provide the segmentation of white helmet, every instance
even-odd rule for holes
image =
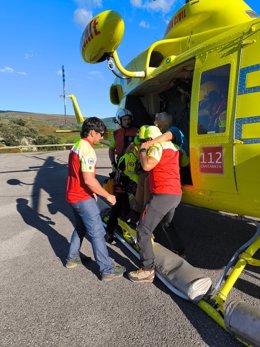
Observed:
[[[121,125],[121,121],[122,117],[126,116],[130,116],[132,121],[133,116],[132,112],[127,109],[119,109],[116,115],[116,122]]]
[[[151,126],[147,127],[144,133],[144,136],[145,140],[152,139],[154,139],[159,136],[163,134],[161,133],[160,129],[156,126]]]

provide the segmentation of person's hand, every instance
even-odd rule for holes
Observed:
[[[147,149],[152,145],[152,141],[148,141],[143,143],[142,144],[140,148],[143,149],[141,148]]]
[[[106,199],[111,206],[112,204],[112,206],[116,204],[116,199],[115,195],[109,194],[106,198]]]
[[[94,193],[93,194],[93,198],[97,201],[98,200],[98,196]]]
[[[134,150],[134,143],[130,143],[128,147],[127,148],[125,153],[129,153],[128,154]]]

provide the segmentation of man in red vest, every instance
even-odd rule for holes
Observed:
[[[141,269],[129,273],[129,279],[134,282],[146,283],[153,282],[155,274],[154,265],[155,258],[151,238],[153,232],[160,222],[167,227],[173,218],[175,210],[181,200],[182,192],[180,180],[179,157],[179,150],[171,141],[154,144],[150,148],[148,143],[143,143],[139,152],[139,160],[144,170],[148,172],[148,178],[151,197],[146,206],[136,230],[138,234],[138,243],[140,250]],[[147,141],[155,138],[161,134],[160,130],[155,126],[149,126],[145,132],[145,137]]]
[[[115,266],[109,256],[104,237],[105,232],[100,215],[100,211],[96,201],[98,195],[103,197],[113,206],[116,202],[116,197],[104,190],[96,178],[96,166],[97,158],[94,149],[94,145],[99,143],[107,129],[101,119],[94,117],[90,117],[84,121],[80,134],[81,138],[73,147],[70,152],[68,167],[68,174],[66,190],[66,200],[70,205],[74,213],[75,221],[75,228],[72,235],[68,257],[67,258],[66,267],[70,269],[74,268],[81,264],[80,251],[81,245],[85,235],[88,236],[92,246],[94,257],[99,267],[100,274],[103,281],[110,281],[122,277],[126,269],[122,266]]]

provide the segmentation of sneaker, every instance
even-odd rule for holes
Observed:
[[[152,283],[154,279],[155,275],[155,269],[145,270],[141,268],[139,270],[130,272],[128,276],[129,276],[129,279],[133,282],[148,283]]]
[[[78,265],[82,265],[82,263],[85,264],[89,261],[91,260],[91,258],[86,256],[87,255],[82,254],[80,258],[76,258],[68,259],[67,260],[65,267],[69,269],[71,269],[77,267]]]
[[[122,277],[126,269],[124,266],[117,265],[116,264],[112,273],[103,273],[101,276],[101,280],[104,281],[111,281],[118,278]]]
[[[77,266],[82,264],[82,262],[80,258],[74,258],[72,259],[67,259],[67,261],[65,267],[69,269],[71,269],[77,267]]]

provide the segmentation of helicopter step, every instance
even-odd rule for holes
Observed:
[[[199,269],[194,267],[190,264],[184,259],[178,255],[169,250],[160,244],[155,242],[154,244],[155,264],[156,271],[157,271],[168,281],[176,288],[182,292],[187,298],[189,300],[196,302],[200,300],[207,294],[210,289],[212,285],[212,281],[209,277],[205,277]]]
[[[212,282],[209,277],[205,277],[201,271],[190,264],[184,259],[159,243],[156,242],[152,239],[154,253],[155,255],[155,269],[157,274],[159,273],[166,281],[180,292],[182,293],[182,297],[188,300],[196,302],[202,299],[208,292],[212,286]],[[120,233],[124,240],[129,244],[138,252],[137,235],[137,231],[119,218],[118,223],[121,229]]]

